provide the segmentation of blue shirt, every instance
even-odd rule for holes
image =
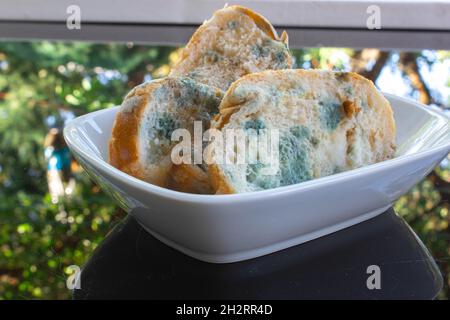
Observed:
[[[71,166],[71,155],[68,147],[66,147],[56,150],[52,147],[47,147],[45,151],[45,156],[47,160],[47,170],[62,170]]]

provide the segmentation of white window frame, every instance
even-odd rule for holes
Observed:
[[[20,0],[0,0],[0,38],[78,40],[134,42],[139,43],[184,44],[198,25],[211,16],[213,11],[224,6],[227,1],[229,5],[236,3],[249,7],[263,14],[280,30],[287,29],[289,34],[291,47],[315,47],[319,46],[352,47],[368,47],[410,49],[450,49],[450,0],[377,0],[253,0],[231,1],[204,0]],[[70,30],[66,29],[67,7],[75,4],[81,8],[81,30]],[[378,5],[381,11],[381,30],[368,30],[366,25],[368,16],[367,9],[370,5]]]
[[[389,29],[450,30],[450,0],[379,0],[375,1],[367,0],[243,0],[239,1],[209,0],[38,0],[1,0],[0,5],[0,20],[31,21],[66,21],[66,8],[71,5],[77,5],[81,8],[83,21],[88,22],[139,23],[188,24],[198,24],[208,18],[214,10],[223,7],[225,3],[231,4],[238,3],[251,8],[263,14],[275,25],[281,26],[300,27],[365,28],[368,15],[367,8],[371,5],[377,5],[381,8],[382,28]]]

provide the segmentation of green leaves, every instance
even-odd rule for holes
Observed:
[[[117,209],[115,203],[96,186],[82,173],[76,173],[76,188],[71,196],[55,206],[48,192],[44,154],[44,138],[49,130],[48,123],[63,125],[62,112],[71,111],[78,115],[119,104],[129,90],[129,79],[141,79],[142,71],[157,69],[168,61],[168,55],[174,49],[163,47],[128,46],[120,44],[103,44],[48,42],[4,42],[0,44],[0,298],[70,298],[70,291],[65,288],[66,268],[70,265],[82,265],[117,220]]]

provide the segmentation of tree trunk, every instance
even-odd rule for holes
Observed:
[[[355,52],[352,58],[351,66],[353,71],[375,82],[380,74],[382,70],[389,58],[390,54],[389,52],[381,51],[377,49],[362,49]],[[367,68],[368,64],[374,60],[375,62],[373,66],[369,71]]]
[[[431,95],[430,91],[427,86],[419,71],[419,67],[417,63],[417,58],[414,53],[402,52],[400,55],[399,63],[398,64],[399,68],[403,73],[410,80],[411,86],[419,92],[419,101],[424,104],[429,104],[433,103],[433,99]]]

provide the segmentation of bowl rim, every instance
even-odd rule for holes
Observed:
[[[347,181],[352,179],[356,176],[365,176],[372,173],[377,173],[389,168],[393,168],[413,161],[425,158],[433,154],[445,151],[450,152],[450,139],[443,145],[432,147],[428,150],[419,151],[411,154],[401,155],[391,159],[335,174],[291,185],[270,189],[237,194],[225,194],[215,195],[194,194],[177,191],[157,186],[136,178],[112,166],[106,161],[97,159],[78,145],[73,141],[71,132],[77,129],[77,124],[85,121],[85,119],[91,117],[94,113],[99,114],[119,108],[119,106],[115,107],[96,111],[83,115],[72,120],[64,127],[64,138],[69,146],[74,152],[103,173],[107,173],[112,175],[126,184],[145,192],[150,192],[160,197],[172,200],[194,203],[224,204],[231,202],[241,202],[252,201],[264,198],[271,198],[276,196],[287,195],[297,192],[314,190],[325,185],[329,185]],[[411,104],[436,117],[444,118],[449,126],[450,123],[450,117],[441,110],[432,109],[410,98],[400,97],[392,94],[382,93],[387,97],[404,102],[404,103]]]

